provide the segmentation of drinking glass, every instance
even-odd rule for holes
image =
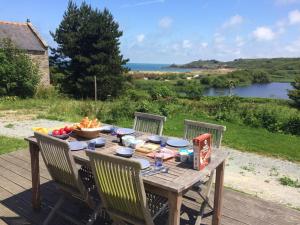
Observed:
[[[155,154],[155,161],[154,166],[155,164],[155,169],[160,170],[158,169],[162,168],[163,164],[163,153],[157,152]]]
[[[91,150],[95,150],[96,146],[96,141],[92,140],[88,142],[88,149]]]
[[[161,138],[160,147],[162,148],[166,147],[166,142],[167,142],[166,138],[162,137]]]

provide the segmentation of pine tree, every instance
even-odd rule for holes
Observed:
[[[123,89],[125,78],[123,75],[128,69],[124,66],[128,60],[123,58],[119,50],[120,43],[119,39],[122,35],[118,24],[114,19],[111,13],[106,8],[102,11],[93,8],[84,2],[78,7],[73,1],[69,1],[67,9],[64,14],[63,19],[55,32],[51,34],[53,38],[58,44],[57,48],[52,48],[51,64],[55,67],[56,71],[64,74],[64,79],[62,79],[61,87],[63,91],[76,97],[83,98],[89,98],[94,96],[94,76],[96,76],[97,84],[97,94],[100,99],[106,99],[108,95],[113,97],[118,96]]]
[[[290,84],[295,88],[293,90],[289,90],[289,93],[288,94],[290,99],[294,101],[295,105],[299,108],[300,108],[300,76],[298,76],[294,79],[296,80]]]

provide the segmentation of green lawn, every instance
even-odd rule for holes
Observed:
[[[167,135],[183,137],[183,123],[184,119],[189,119],[226,125],[227,129],[224,136],[223,143],[224,145],[244,151],[257,153],[270,156],[278,157],[292,161],[300,162],[300,137],[296,136],[279,133],[273,133],[261,128],[255,128],[237,123],[216,121],[203,112],[195,113],[187,112],[183,113],[181,109],[179,112],[168,116],[163,132]],[[34,112],[41,118],[56,119],[66,121],[79,121],[83,115],[88,115],[91,117],[98,115],[100,121],[106,122],[107,116],[114,112],[118,112],[111,108],[119,102],[98,102],[96,107],[92,101],[80,101],[68,99],[53,100],[31,99],[26,100],[19,100],[11,102],[0,102],[0,115],[2,110],[15,110],[22,114],[26,113],[27,111]],[[22,148],[27,146],[23,140],[10,138],[0,137],[0,154]],[[123,117],[121,113],[119,119],[115,123],[120,126],[128,127],[132,127],[133,122],[133,118]],[[97,114],[94,113],[98,110]]]
[[[296,136],[288,135],[277,133],[273,133],[261,128],[253,128],[248,126],[231,123],[227,122],[223,122],[212,120],[201,114],[197,115],[181,114],[172,117],[168,117],[164,129],[164,134],[178,137],[182,137],[184,128],[183,123],[184,119],[189,119],[225,125],[227,129],[225,132],[223,140],[223,145],[234,148],[244,151],[256,153],[269,156],[277,157],[289,160],[291,161],[300,162],[300,137]],[[132,121],[127,120],[121,121],[117,125],[129,127],[132,126]]]
[[[27,147],[29,145],[24,141],[26,140],[14,138],[2,136],[0,136],[0,154],[2,154],[17,150],[22,149]]]

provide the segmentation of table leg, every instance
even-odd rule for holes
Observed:
[[[225,161],[223,161],[216,169],[215,187],[214,198],[214,211],[212,220],[212,224],[215,225],[220,225],[221,223],[221,212],[223,197],[223,189],[224,177]]]
[[[40,181],[39,162],[39,149],[38,145],[31,143],[29,143],[29,148],[31,159],[31,165],[32,183],[32,206],[34,210],[38,210],[41,208],[40,193]]]
[[[168,224],[171,225],[179,225],[180,223],[180,213],[182,201],[182,194],[180,193],[169,192],[168,194],[169,210],[169,215]]]

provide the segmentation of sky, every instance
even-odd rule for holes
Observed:
[[[175,63],[179,64],[201,59],[215,59],[224,61],[242,58],[300,57],[300,0],[166,0],[85,0],[91,5],[100,9],[107,8],[111,11],[115,19],[119,24],[123,34],[120,40],[121,44],[121,53],[133,63]],[[32,23],[50,46],[56,46],[51,37],[48,31],[55,31],[62,19],[63,14],[67,6],[67,0],[0,0],[0,20],[19,22],[25,22],[28,17]],[[75,0],[79,5],[81,0]]]

